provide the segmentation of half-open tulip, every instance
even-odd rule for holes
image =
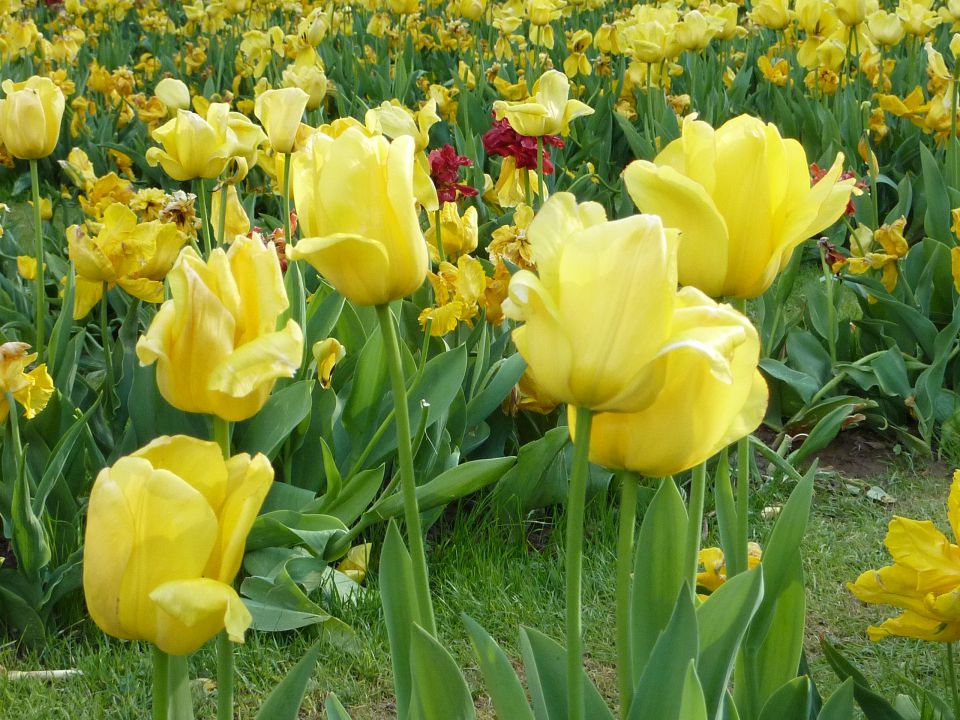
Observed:
[[[176,116],[152,132],[153,139],[161,143],[162,147],[150,147],[146,153],[146,161],[152,166],[159,164],[170,177],[180,182],[200,178],[212,179],[218,177],[223,171],[232,154],[233,144],[229,136],[228,120],[229,106],[224,103],[211,103],[205,118],[189,110],[178,110]]]
[[[538,79],[533,88],[533,96],[525,101],[518,102],[496,101],[493,106],[497,121],[506,117],[512,128],[521,135],[537,137],[547,135],[568,135],[570,121],[577,117],[593,114],[594,110],[580,101],[569,99],[570,84],[566,75],[556,70],[549,70]]]
[[[728,306],[718,304],[694,288],[684,288],[678,293],[673,322],[674,330],[692,337],[713,332],[727,332],[731,340],[725,351],[727,369],[718,375],[715,361],[698,352],[678,351],[657,360],[663,366],[660,390],[653,402],[638,413],[599,413],[594,415],[591,427],[590,461],[606,467],[631,470],[650,477],[663,477],[694,467],[728,445],[753,431],[762,421],[767,405],[767,385],[757,368],[760,346],[758,333],[748,319]],[[569,408],[571,434],[575,434],[575,409]]]
[[[252,618],[232,585],[242,559],[246,538],[273,480],[273,470],[266,456],[241,454],[224,461],[217,444],[183,436],[163,436],[99,473],[90,495],[84,553],[83,582],[87,606],[93,620],[106,634],[123,639],[147,640],[169,655],[191,654],[224,628],[232,641],[241,643]]]
[[[658,216],[640,215],[609,222],[601,205],[591,202],[578,205],[573,195],[560,192],[549,199],[531,223],[527,234],[539,276],[522,269],[511,278],[508,300],[502,305],[506,316],[524,323],[513,331],[513,339],[536,383],[555,400],[597,411],[637,412],[654,401],[664,380],[666,365],[661,359],[682,352],[705,356],[718,376],[729,372],[728,349],[741,342],[745,330],[738,326],[712,327],[692,329],[676,320],[677,293],[676,258],[677,231],[664,229]]]
[[[409,295],[423,284],[428,268],[427,246],[419,224],[413,190],[414,140],[405,134],[390,142],[382,136],[369,136],[360,129],[351,127],[335,138],[317,132],[304,150],[293,155],[292,182],[303,239],[287,251],[288,258],[306,260],[328,279],[340,293],[359,305],[380,305]]]
[[[38,159],[50,155],[56,147],[59,137],[65,101],[62,91],[47,77],[33,76],[24,82],[14,83],[10,80],[5,80],[2,85],[5,96],[0,102],[0,139],[13,157],[26,160]]]
[[[157,362],[157,380],[160,393],[171,405],[187,412],[207,413],[232,422],[252,417],[263,407],[278,377],[291,377],[302,362],[303,336],[298,324],[290,319],[280,331],[276,329],[277,319],[289,306],[274,245],[265,246],[259,239],[238,236],[226,252],[217,247],[206,262],[190,247],[185,248],[168,276],[172,299],[165,301],[135,350],[142,364]]]
[[[854,186],[854,179],[840,180],[843,158],[840,154],[828,172],[811,188],[808,162],[802,146],[796,140],[782,138],[774,125],[744,114],[715,129],[691,116],[684,118],[681,137],[671,143],[651,162],[637,159],[622,174],[628,191],[640,211],[659,215],[666,226],[680,229],[679,283],[694,286],[713,297],[751,298],[762,294],[788,262],[795,248],[808,238],[832,225],[843,214]]]
[[[254,112],[263,125],[273,150],[280,153],[289,153],[293,151],[297,134],[303,114],[310,97],[305,91],[297,87],[286,87],[286,88],[267,90],[258,96],[255,103]]]

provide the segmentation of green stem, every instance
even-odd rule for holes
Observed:
[[[545,200],[545,186],[543,173],[544,159],[544,155],[543,140],[542,136],[537,136],[537,166],[538,188],[538,207],[542,207]]]
[[[229,458],[231,453],[230,438],[231,430],[229,422],[217,416],[212,416],[213,426],[213,438],[219,447],[225,460]]]
[[[396,423],[398,456],[406,526],[412,561],[415,590],[418,604],[420,625],[433,636],[437,635],[429,586],[427,566],[416,493],[406,388],[403,373],[399,342],[389,304],[376,306],[377,315],[384,343],[384,349],[393,392]]]
[[[168,679],[169,717],[173,720],[191,720],[194,718],[192,696],[189,677],[189,656],[170,655],[168,659]]]
[[[827,334],[828,348],[831,361],[831,365],[835,365],[837,360],[836,335],[837,326],[835,300],[835,282],[832,271],[826,258],[826,250],[822,246],[820,250],[821,258],[821,264],[825,285],[827,301],[828,323]]]
[[[582,675],[583,669],[581,631],[582,558],[586,488],[589,465],[589,448],[592,419],[591,409],[578,407],[576,411],[576,435],[567,506],[565,562],[566,566],[566,620],[568,720],[584,720],[584,699]]]
[[[704,505],[706,482],[706,461],[695,467],[692,472],[689,500],[686,554],[686,564],[692,588],[696,588],[696,579],[699,561],[699,554],[702,531]]]
[[[739,439],[737,446],[737,484],[736,489],[737,511],[736,520],[737,524],[736,543],[733,566],[738,573],[747,570],[747,547],[749,535],[749,505],[750,453],[749,436]],[[746,315],[746,299],[738,298],[731,301],[732,305],[742,314]],[[728,572],[728,577],[732,577],[736,573]],[[731,559],[728,558],[728,567]]]
[[[531,186],[529,174],[529,170],[525,169],[522,169],[518,172],[522,172],[523,184],[525,199],[525,204],[529,207],[533,208]]]
[[[234,679],[235,675],[233,645],[224,629],[217,636],[216,644],[217,656],[217,720],[232,720],[234,705]],[[231,427],[229,421],[213,415],[213,431],[214,439],[217,443],[225,460],[229,459],[231,451],[230,444]]]
[[[219,221],[217,228],[217,245],[223,247],[226,233],[226,220],[228,200],[228,186],[224,184],[221,185],[220,196]]]
[[[441,263],[446,261],[445,253],[442,240],[441,215],[441,210],[439,207],[435,212],[434,220],[435,228],[435,240],[436,242],[439,261]]]
[[[285,242],[292,245],[292,235],[290,213],[290,174],[291,156],[288,152],[284,157],[283,182],[282,188],[284,208],[284,238]]]
[[[633,636],[631,604],[633,550],[635,530],[638,483],[637,475],[629,471],[624,471],[619,474],[621,486],[621,496],[617,552],[616,619],[617,636],[616,640],[620,703],[620,719],[626,720],[632,702],[633,690],[633,673],[631,640]]]
[[[35,279],[35,342],[34,346],[40,361],[45,359],[45,306],[46,302],[44,282],[44,258],[41,207],[39,188],[38,164],[36,159],[30,159],[31,184],[34,216],[34,238],[35,242],[34,253],[37,265]]]
[[[11,433],[17,464],[24,462],[22,445],[19,428],[18,408],[13,393],[9,391],[5,393],[5,397],[9,410],[9,417]]]
[[[153,697],[152,720],[168,720],[169,710],[169,676],[168,672],[169,656],[157,647],[152,645],[153,685]]]
[[[945,662],[951,693],[955,717],[960,719],[960,692],[958,688],[955,665],[953,654],[953,642],[944,643],[946,652],[945,655]]]
[[[203,178],[198,178],[194,180],[199,206],[202,228],[202,233],[204,244],[204,253],[208,259],[212,251],[211,231],[210,227],[209,216],[210,210],[208,202],[206,186]]]
[[[105,385],[103,393],[106,408],[113,407],[113,401],[115,385],[114,371],[112,359],[112,337],[110,333],[108,318],[108,306],[107,297],[108,287],[107,283],[103,283],[103,293],[100,302],[100,328],[105,367]]]

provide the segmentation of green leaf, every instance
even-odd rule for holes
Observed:
[[[419,618],[419,614],[414,585],[411,559],[395,523],[391,520],[388,524],[380,559],[379,579],[381,600],[390,647],[397,709],[399,718],[406,717],[412,700],[411,651],[411,628]]]
[[[810,714],[811,698],[809,677],[804,676],[795,678],[781,686],[769,699],[764,706],[759,716],[759,720],[808,720]]]
[[[327,698],[325,705],[328,720],[352,720],[349,714],[340,702],[335,693],[331,693]]]
[[[897,712],[891,704],[874,691],[862,673],[845,658],[825,637],[821,635],[820,642],[825,658],[838,677],[844,681],[851,679],[854,684],[854,696],[861,709],[868,720],[905,720],[904,716]]]
[[[313,509],[317,512],[335,517],[342,521],[345,525],[351,525],[356,519],[360,517],[374,499],[382,484],[385,466],[381,465],[376,468],[360,471],[351,478],[336,497],[329,500],[326,495],[321,498],[319,504]]]
[[[411,634],[410,652],[413,686],[412,702],[409,716],[411,720],[471,720],[477,716],[468,686],[457,664],[443,646],[419,625],[414,622]]]
[[[248,536],[246,547],[248,551],[271,547],[292,547],[302,545],[317,557],[322,557],[328,543],[334,538],[346,533],[346,526],[337,518],[327,515],[302,513],[288,510],[278,510],[261,515],[256,519]]]
[[[467,629],[486,687],[495,709],[497,717],[503,720],[533,720],[534,717],[522,685],[509,659],[499,645],[476,621],[465,614],[461,616]]]
[[[764,358],[759,362],[759,367],[765,374],[774,379],[779,380],[787,385],[796,392],[804,402],[808,402],[819,389],[821,384],[817,379],[806,373],[789,367],[780,361],[769,358]]]
[[[316,342],[327,338],[337,323],[343,308],[345,299],[337,291],[329,293],[314,311],[311,303],[312,313],[308,311],[307,330],[307,338],[311,341]]]
[[[847,678],[833,693],[823,706],[816,720],[848,720],[853,717],[854,707],[854,683],[852,678]]]
[[[387,379],[387,370],[381,334],[375,331],[368,338],[359,356],[350,391],[343,411],[342,420],[344,426],[353,434],[362,437],[371,432],[371,427],[377,425],[378,413],[385,394]]]
[[[565,427],[558,427],[549,431],[542,437],[523,445],[520,449],[516,465],[505,474],[492,492],[490,499],[500,515],[508,517],[523,517],[531,508],[543,506],[544,478],[555,463],[562,460],[562,454],[569,440],[569,430]]]
[[[791,465],[797,466],[810,456],[826,447],[837,437],[848,417],[858,410],[858,404],[849,404],[837,407],[819,420],[799,448],[790,453],[787,459]]]
[[[49,564],[52,554],[45,530],[32,506],[30,487],[26,475],[26,446],[19,460],[13,489],[11,513],[13,524],[11,541],[20,571],[29,579],[35,581],[39,579],[41,570]],[[17,408],[13,408],[11,412],[17,412]]]
[[[677,599],[686,576],[685,560],[687,512],[674,480],[666,478],[661,481],[659,489],[645,512],[636,545],[632,599],[633,636],[631,640],[635,683],[639,682],[660,635],[668,625],[677,605]]]
[[[486,418],[499,407],[522,376],[526,369],[526,364],[521,355],[517,353],[495,364],[496,373],[480,392],[472,396],[467,405],[467,418],[466,425],[468,429],[474,427]]]
[[[297,720],[302,702],[309,682],[313,674],[321,649],[321,644],[317,643],[309,650],[305,654],[276,686],[261,706],[256,716],[256,720]]]
[[[260,412],[243,426],[236,443],[238,449],[252,454],[261,452],[271,459],[275,458],[284,443],[294,430],[307,416],[310,411],[312,403],[311,395],[314,384],[313,379],[295,382],[270,396]]]
[[[926,211],[924,215],[924,229],[927,235],[943,243],[950,245],[954,242],[950,227],[950,215],[951,205],[947,190],[947,186],[940,169],[939,163],[924,143],[919,143],[923,183],[923,195],[926,201]]]
[[[75,270],[71,261],[66,277],[64,289],[63,300],[49,339],[48,354],[49,371],[52,377],[57,377],[68,357],[67,351],[71,332],[74,326],[73,315],[75,292]]]
[[[98,395],[84,413],[78,417],[70,427],[59,439],[54,447],[48,460],[32,504],[35,513],[41,513],[46,504],[47,497],[55,485],[70,457],[77,440],[86,428],[91,416],[99,405],[102,395]]]
[[[331,503],[336,500],[341,490],[342,484],[342,478],[336,463],[334,456],[325,440],[321,436],[320,441],[323,460],[324,472],[326,479],[326,489],[324,497],[329,499]]]
[[[683,720],[708,720],[704,696],[697,673],[695,662],[691,661],[687,668],[683,688],[679,715],[677,717]]]

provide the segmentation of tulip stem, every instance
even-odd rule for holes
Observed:
[[[421,626],[433,636],[437,635],[429,586],[427,566],[416,492],[407,397],[398,337],[389,304],[375,306],[384,344],[384,350],[393,391],[396,422],[398,457],[406,527],[411,554],[414,581]]]
[[[216,644],[217,656],[217,720],[232,720],[234,704],[234,678],[235,674],[234,663],[233,646],[226,632],[222,631],[217,636]],[[214,438],[220,449],[224,459],[229,460],[231,452],[230,441],[230,422],[216,415],[212,416]]]
[[[696,588],[696,579],[699,562],[699,554],[702,530],[706,480],[706,462],[702,462],[694,468],[692,472],[689,498],[686,561],[692,588]]]
[[[283,153],[284,161],[282,186],[284,209],[284,239],[285,243],[292,244],[292,237],[290,209],[290,175],[291,155],[288,153]]]
[[[446,260],[442,239],[442,235],[441,218],[442,216],[440,207],[435,212],[434,218],[435,230],[435,239],[437,247],[437,251],[439,260],[438,265]]]
[[[737,540],[734,566],[738,572],[745,572],[748,567],[749,513],[750,450],[749,435],[738,440],[737,445],[737,518]],[[742,314],[746,316],[746,301],[740,297],[731,300],[732,306]],[[727,573],[731,577],[735,573]]]
[[[45,313],[44,256],[42,226],[41,203],[39,188],[38,164],[36,159],[30,159],[30,167],[34,222],[35,257],[37,265],[35,273],[35,341],[34,346],[40,361],[43,362],[45,355]]]
[[[544,161],[544,154],[543,137],[538,135],[537,140],[537,166],[538,188],[538,207],[542,207],[545,200],[544,192],[545,186],[543,173]]]
[[[8,391],[5,394],[5,398],[8,405],[8,409],[10,421],[11,436],[14,448],[14,452],[18,468],[24,462],[23,451],[19,429],[19,422],[16,401],[12,392]]]
[[[109,410],[113,405],[113,395],[115,386],[114,371],[112,359],[112,337],[110,333],[108,317],[108,304],[107,299],[108,287],[107,283],[103,283],[103,292],[100,302],[100,322],[101,338],[105,367],[103,394],[105,405]]]
[[[169,712],[169,676],[168,672],[169,656],[155,645],[152,648],[153,695],[152,720],[168,720]]]
[[[228,200],[228,189],[225,184],[221,184],[219,216],[217,229],[217,242],[218,246],[223,246],[226,234],[226,220]]]
[[[230,431],[230,422],[217,416],[212,416],[214,441],[218,444],[225,460],[229,459],[231,454]]]
[[[584,720],[584,687],[583,678],[581,609],[582,581],[582,555],[587,477],[589,468],[589,447],[593,412],[588,408],[576,407],[576,435],[567,506],[565,562],[566,578],[567,690],[569,720]]]
[[[209,259],[212,249],[210,222],[209,218],[210,210],[208,202],[206,186],[203,178],[198,178],[194,181],[200,209],[201,221],[205,256]]]
[[[951,642],[944,643],[945,651],[944,663],[950,688],[955,717],[960,718],[960,692],[958,688],[953,649],[955,643]]]
[[[633,472],[623,471],[618,474],[621,485],[621,495],[617,552],[616,619],[617,633],[616,637],[620,704],[620,719],[626,720],[632,701],[634,680],[633,675],[631,642],[633,635],[631,606],[632,598],[632,585],[631,581],[638,487],[638,478]]]

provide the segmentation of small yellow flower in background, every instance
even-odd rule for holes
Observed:
[[[757,59],[757,64],[764,78],[773,84],[779,87],[783,87],[787,84],[790,74],[790,66],[787,60],[783,58],[776,58],[773,63],[768,55],[762,55]]]
[[[306,107],[309,111],[321,106],[329,88],[329,82],[325,73],[323,63],[313,47],[299,51],[293,63],[287,66],[282,72],[283,86],[288,87],[296,87],[307,93],[309,97]]]
[[[37,269],[37,260],[32,256],[24,255],[20,255],[16,258],[18,273],[19,275],[26,280],[31,281],[35,280]]]
[[[337,363],[345,357],[347,351],[340,342],[334,338],[328,338],[315,343],[312,348],[312,353],[317,365],[317,371],[320,384],[322,388],[329,389],[331,385],[333,372]]]
[[[80,190],[84,192],[90,192],[98,179],[91,161],[85,152],[80,148],[74,147],[69,152],[66,160],[59,160],[58,163],[72,183]]]
[[[909,247],[903,235],[906,224],[905,216],[891,224],[882,226],[873,233],[872,240],[880,244],[882,252],[871,251],[872,243],[867,243],[861,235],[851,242],[851,256],[844,264],[852,274],[860,275],[871,269],[882,271],[881,281],[886,290],[892,293],[896,287],[899,275],[897,262],[908,255]]]
[[[758,25],[773,30],[782,30],[790,23],[791,17],[788,0],[761,0],[753,5],[753,9],[749,14],[750,18]]]
[[[138,223],[136,214],[125,205],[113,203],[105,212],[101,229],[96,236],[90,238],[84,226],[72,225],[66,231],[68,254],[76,268],[76,291],[73,318],[78,319],[84,318],[102,297],[106,286],[118,285],[131,295],[147,302],[158,303],[163,300],[163,279],[170,270],[186,240],[175,225],[157,220],[146,223]]]
[[[594,110],[580,101],[569,99],[570,84],[565,74],[555,70],[549,70],[540,77],[534,85],[532,98],[519,102],[496,101],[493,106],[497,121],[506,117],[512,128],[521,135],[536,137],[546,135],[568,135],[570,121],[581,116],[594,114]]]
[[[516,207],[513,217],[513,224],[503,225],[494,230],[487,248],[490,259],[495,262],[505,260],[522,269],[531,270],[535,269],[532,249],[526,233],[534,217],[533,209],[523,203]]]
[[[886,620],[878,626],[870,626],[867,630],[870,639],[875,641],[886,637],[897,636],[944,642],[960,641],[960,547],[952,542],[930,522],[895,517],[890,522],[884,543],[892,557],[894,565],[864,572],[854,583],[848,583],[848,588],[858,598],[866,603],[891,605],[903,611],[900,615]],[[960,538],[960,472],[955,470],[947,504],[947,516],[955,539]]]
[[[440,221],[440,234],[445,258],[452,261],[475,250],[478,245],[478,214],[475,206],[469,206],[461,217],[457,204],[452,202],[445,202],[441,208]],[[435,214],[430,214],[430,227],[426,233],[426,237],[429,247],[431,259],[436,263],[439,259],[436,234]]]
[[[93,620],[106,633],[117,638],[147,640],[169,655],[191,654],[224,628],[233,642],[240,642],[253,619],[232,585],[242,559],[247,536],[273,480],[273,469],[265,455],[238,454],[225,461],[217,444],[183,436],[163,436],[100,472],[90,494],[84,552],[83,584],[87,607]]]
[[[89,191],[85,194],[80,195],[78,199],[85,214],[96,221],[100,222],[106,209],[116,203],[127,205],[132,201],[135,195],[132,183],[119,177],[115,172],[111,172],[96,179]]]
[[[414,114],[396,101],[385,101],[379,106],[368,111],[364,118],[367,131],[371,133],[381,133],[392,140],[405,136],[411,137],[415,144],[414,191],[418,202],[429,212],[435,211],[439,206],[436,189],[430,177],[430,163],[425,151],[429,143],[430,128],[440,121],[436,100],[430,99]]]
[[[371,554],[372,543],[365,543],[360,545],[354,546],[350,549],[342,561],[338,564],[336,569],[347,576],[358,584],[362,583],[366,575]]]
[[[184,82],[178,79],[169,77],[163,79],[158,82],[155,88],[154,93],[166,107],[169,113],[173,114],[180,110],[189,110],[191,106],[191,97],[189,89]]]
[[[51,199],[48,197],[41,197],[40,202],[40,215],[42,220],[50,220],[53,216],[53,208]],[[33,201],[28,199],[27,203],[31,208],[33,205]]]
[[[527,411],[547,415],[557,408],[560,403],[545,392],[527,370],[521,377],[517,384],[502,405],[503,411],[514,417],[520,411]]]
[[[888,48],[899,44],[905,33],[902,22],[896,13],[888,13],[882,10],[878,10],[867,16],[867,27],[871,35],[878,44]]]
[[[434,290],[436,306],[423,309],[419,317],[420,326],[425,328],[429,319],[431,321],[430,334],[438,338],[454,330],[461,321],[472,327],[472,321],[479,313],[480,306],[487,288],[487,279],[482,266],[478,260],[468,255],[461,255],[456,265],[446,262],[442,262],[436,273],[428,273],[428,278]]]
[[[226,243],[232,242],[235,236],[247,234],[251,228],[251,222],[239,200],[238,192],[235,185],[223,185],[221,190],[213,193],[211,200],[210,225],[213,232],[213,237],[218,238],[222,237]],[[227,194],[227,203],[225,221],[225,229],[222,233],[219,226],[224,190]]]
[[[45,364],[38,365],[30,371],[26,371],[26,367],[37,359],[37,353],[28,354],[29,344],[13,341],[0,344],[0,422],[5,421],[11,410],[5,393],[11,393],[15,401],[24,407],[24,418],[31,419],[44,409],[53,393],[54,386]]]
[[[9,153],[17,158],[28,160],[41,158],[50,155],[55,148],[59,139],[62,117],[65,107],[65,99],[62,91],[47,77],[32,76],[24,82],[16,83],[6,79],[1,86],[5,94],[4,99],[0,100],[0,136]]]
[[[696,583],[698,588],[702,588],[710,593],[715,591],[727,580],[727,569],[723,551],[720,547],[701,548],[699,555]],[[752,542],[748,542],[748,569],[753,569],[762,562],[762,550],[759,544]]]
[[[303,337],[299,324],[290,319],[282,329],[276,330],[278,317],[289,307],[278,258],[272,243],[266,246],[258,239],[238,235],[227,251],[217,247],[206,262],[190,247],[185,247],[168,277],[172,299],[165,301],[144,335],[140,337],[135,350],[142,365],[157,363],[157,380],[160,393],[171,405],[187,412],[211,414],[232,422],[255,416],[267,400],[278,377],[292,377],[302,361]]]
[[[286,87],[281,89],[268,90],[257,97],[254,112],[266,131],[271,146],[275,152],[287,154],[293,151],[296,137],[306,105],[311,97],[299,87]]]

